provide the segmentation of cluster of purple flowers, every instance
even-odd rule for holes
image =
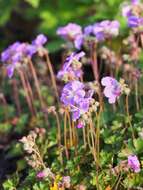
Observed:
[[[106,39],[110,39],[114,37],[118,36],[119,32],[120,24],[117,20],[109,21],[111,20],[103,20],[105,21],[98,22],[92,25],[90,25],[86,26],[82,31],[82,29],[80,25],[74,23],[70,23],[63,27],[58,28],[57,33],[60,36],[66,40],[73,42],[75,48],[80,49],[81,49],[81,47],[88,38],[89,40],[89,37],[95,37],[96,41],[98,42],[103,41]],[[143,9],[143,5],[142,7],[139,0],[131,0],[130,4],[127,3],[123,4],[122,9],[122,15],[127,18],[129,27],[139,29],[137,30],[142,31],[143,29],[143,19],[141,16]]]
[[[112,21],[107,20],[103,21],[99,23],[95,23],[93,26],[93,27],[92,31],[98,41],[102,41],[106,39],[110,39],[110,38],[118,36],[119,32],[119,28],[120,26],[119,22],[115,20],[116,21]]]
[[[69,110],[72,114],[72,120],[74,121],[78,121],[78,125],[77,126],[78,128],[82,128],[88,122],[91,115],[91,113],[96,111],[99,103],[95,101],[92,97],[94,93],[94,90],[90,89],[86,90],[86,86],[81,82],[77,80],[73,80],[73,81],[68,82],[64,87],[62,91],[61,100],[61,101],[65,106],[69,108]],[[105,87],[103,92],[106,98],[107,97],[108,98],[108,102],[111,104],[115,103],[116,101],[120,96],[122,92],[122,89],[120,84],[117,80],[109,76],[107,77],[102,78],[101,83]]]
[[[64,38],[65,39],[74,42],[75,47],[78,49],[80,49],[87,37],[91,36],[95,37],[98,42],[99,40],[99,42],[109,38],[116,37],[119,33],[119,29],[120,25],[118,21],[112,21],[107,20],[100,22],[92,25],[86,26],[82,32],[82,28],[78,25],[73,23],[70,23],[64,27],[60,27],[57,31],[57,34]]]
[[[70,80],[77,80],[81,78],[83,73],[81,69],[82,64],[78,61],[86,54],[83,51],[79,53],[73,53],[69,56],[67,57],[65,61],[62,69],[58,72],[57,77],[57,78],[62,80],[66,82]]]
[[[85,90],[85,86],[82,82],[76,81],[71,81],[65,85],[62,92],[61,99],[62,103],[66,106],[70,108],[70,110],[72,113],[72,117],[73,121],[74,121],[78,120],[81,116],[87,112],[88,112],[90,104],[90,101],[92,97],[93,93],[94,92],[90,90],[88,91]]]
[[[32,44],[26,43],[15,42],[14,44],[10,45],[7,49],[2,52],[1,56],[1,60],[5,65],[6,63],[6,68],[8,77],[11,78],[13,76],[15,68],[19,66],[20,66],[20,64],[25,62],[27,59],[32,58],[32,57],[39,49],[43,47],[43,45],[47,42],[47,38],[43,34],[39,34],[33,42],[32,40]]]
[[[137,29],[137,31],[142,31],[143,29],[143,17],[141,17],[141,16],[143,9],[142,5],[141,5],[139,0],[131,0],[131,3],[129,4],[124,4],[122,10],[122,15],[127,18],[128,24],[129,27]]]

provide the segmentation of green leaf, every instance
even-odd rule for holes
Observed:
[[[140,153],[143,152],[143,139],[137,138],[136,140],[135,138],[133,142],[136,150],[139,154]]]
[[[12,174],[11,179],[6,180],[3,184],[3,189],[6,190],[14,190],[18,189],[16,188],[19,182],[19,177],[17,173],[13,175]]]
[[[33,6],[31,7],[37,8],[39,6],[40,0],[24,0],[27,2]]]
[[[19,143],[13,143],[15,142],[11,143],[9,149],[7,153],[6,158],[12,158],[18,156],[20,156],[23,152],[21,146],[21,144]]]
[[[133,154],[133,151],[127,147],[127,148],[122,149],[121,152],[119,152],[118,156],[121,157],[127,157],[132,154]]]

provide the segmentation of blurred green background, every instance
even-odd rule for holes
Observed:
[[[56,36],[56,30],[59,26],[67,24],[69,22],[74,22],[82,25],[83,26],[105,19],[118,19],[124,27],[124,22],[121,16],[120,9],[120,5],[124,0],[0,0],[0,50],[4,49],[8,44],[13,42],[17,40],[24,41],[29,41],[35,37],[39,33],[43,33],[47,35],[49,40],[48,47],[50,51],[58,50],[62,41],[60,37]]]

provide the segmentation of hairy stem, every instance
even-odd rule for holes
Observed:
[[[25,94],[26,96],[26,100],[30,111],[33,117],[35,114],[33,108],[32,103],[29,96],[28,90],[24,76],[23,72],[20,70],[18,70],[19,75],[23,86],[23,88],[26,94]]]
[[[49,53],[45,54],[46,63],[50,73],[52,84],[55,91],[55,96],[56,94],[57,101],[59,101],[58,89],[57,88],[56,81],[54,73],[50,59],[48,54]]]

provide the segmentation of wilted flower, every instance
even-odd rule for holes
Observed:
[[[121,78],[119,82],[121,89],[121,93],[123,94],[124,92],[125,95],[129,95],[130,93],[130,89],[127,84],[126,84],[124,79]]]
[[[118,99],[121,94],[121,89],[120,85],[117,80],[111,77],[110,77],[106,76],[108,77],[103,77],[101,81],[101,84],[106,87],[104,89],[104,94],[108,99],[109,103],[111,104],[115,103],[116,99]]]
[[[57,114],[56,113],[56,107],[54,106],[50,106],[47,111],[49,113]]]
[[[69,56],[67,57],[63,66],[62,70],[59,71],[57,75],[57,78],[62,80],[64,81],[73,80],[80,79],[81,75],[82,77],[82,73],[81,66],[82,66],[81,62],[78,61],[86,54],[83,51],[79,53],[73,53]]]
[[[35,141],[35,140],[37,136],[37,134],[36,133],[32,131],[28,136],[25,136],[21,139],[20,140],[21,143],[23,143],[24,150],[28,153],[32,153],[34,149]]]
[[[129,170],[127,160],[124,160],[120,161],[118,165],[112,168],[111,169],[111,173],[116,176],[118,176],[121,172],[125,171],[123,172],[128,172]]]
[[[37,131],[38,133],[38,129],[34,130],[36,131],[30,131],[30,134],[26,136],[25,136],[21,139],[20,140],[20,141],[23,145],[24,151],[25,149],[26,153],[28,153],[27,157],[25,158],[27,162],[30,166],[36,170],[38,169],[38,170],[42,168],[45,168],[45,165],[41,156],[40,153],[39,149],[36,143],[36,139],[39,137],[41,137],[41,132],[40,130],[38,134]],[[41,176],[42,178],[42,172],[41,174],[40,172],[39,177]]]
[[[57,31],[57,34],[64,38],[64,39],[74,41],[77,36],[82,34],[82,30],[81,26],[78,25],[74,23],[71,23],[67,24],[67,25],[63,27],[59,27]]]
[[[64,176],[62,179],[62,184],[64,188],[70,188],[71,184],[71,181],[70,176]]]
[[[106,61],[107,64],[110,64],[110,67],[115,67],[118,61],[118,59],[114,51],[113,51],[105,46],[103,46],[100,50],[100,54],[102,59]]]
[[[136,155],[132,155],[128,156],[128,166],[136,173],[140,172],[140,164],[138,159]]]
[[[76,188],[79,190],[86,190],[88,188],[84,185],[80,184],[81,185],[77,185]]]

